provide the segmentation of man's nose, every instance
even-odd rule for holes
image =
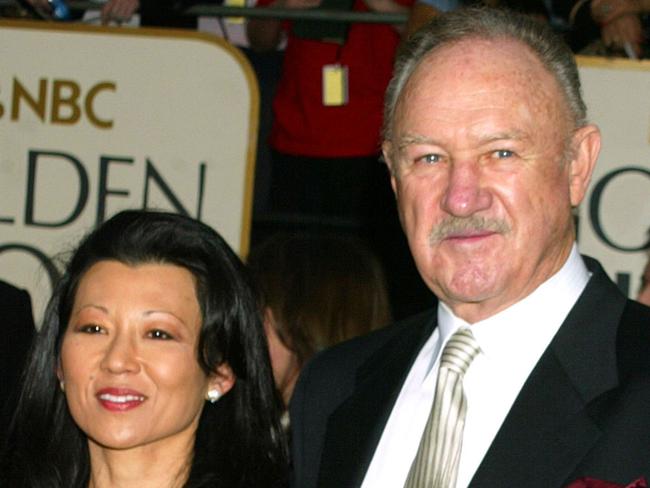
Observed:
[[[137,354],[137,346],[134,338],[123,332],[117,332],[111,339],[102,361],[101,367],[105,370],[113,374],[134,373],[139,371],[140,366]]]
[[[446,188],[441,202],[441,206],[443,210],[451,215],[459,217],[467,217],[490,207],[492,200],[492,196],[489,190],[484,187],[484,182],[482,176],[482,171],[477,161],[464,160],[462,161],[454,161],[449,165]]]

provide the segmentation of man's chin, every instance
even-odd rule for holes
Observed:
[[[487,282],[484,280],[466,280],[460,282],[450,283],[448,287],[441,288],[439,293],[436,294],[440,300],[450,307],[454,314],[468,321],[468,317],[471,317],[473,321],[481,320],[499,311],[499,301],[497,298],[503,293],[498,290],[498,284],[491,280]]]

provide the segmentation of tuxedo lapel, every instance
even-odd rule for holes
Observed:
[[[585,413],[585,404],[576,392],[562,367],[552,353],[547,351],[514,404],[469,486],[478,487],[514,486],[539,487],[559,487],[573,469],[576,464],[600,436],[600,432]]]
[[[626,301],[596,262],[586,260],[593,274],[588,285],[526,382],[471,482],[470,487],[520,486],[545,488],[563,486],[580,461],[601,435],[597,422],[596,399],[618,385],[618,375],[616,365],[616,341],[617,327]]]
[[[404,330],[400,332],[374,354],[357,372],[356,387],[353,395],[334,412],[328,421],[318,487],[323,488],[346,488],[360,485],[371,460],[395,401],[412,364],[420,349],[435,327],[435,313],[419,319],[417,323],[402,325]]]

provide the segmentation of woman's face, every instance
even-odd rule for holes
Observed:
[[[117,261],[101,261],[92,266],[80,280],[67,329],[63,338],[58,375],[64,382],[65,394],[72,417],[89,438],[89,442],[105,448],[124,449],[168,442],[192,442],[208,389],[217,388],[224,394],[232,385],[233,379],[228,367],[223,368],[222,375],[207,376],[197,362],[197,346],[202,319],[192,274],[184,268],[168,264],[145,264],[129,266]]]

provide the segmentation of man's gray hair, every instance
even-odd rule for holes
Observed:
[[[581,95],[580,81],[574,56],[565,42],[544,23],[533,18],[505,10],[483,7],[459,9],[436,17],[428,24],[410,38],[397,55],[393,76],[387,88],[384,107],[384,140],[391,140],[396,106],[404,86],[419,64],[427,55],[436,50],[464,40],[473,38],[486,40],[511,39],[521,42],[530,48],[546,68],[556,79],[563,93],[575,127],[580,127],[586,124],[586,108]],[[432,85],[431,90],[437,89]]]

